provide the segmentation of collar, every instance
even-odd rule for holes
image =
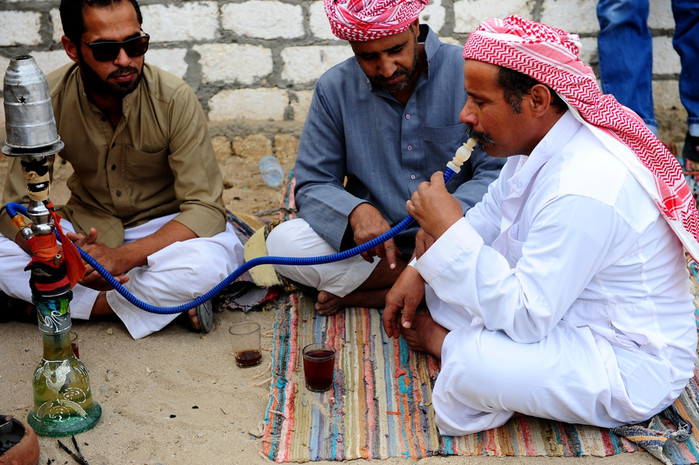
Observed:
[[[566,145],[569,141],[580,128],[581,123],[577,121],[570,111],[566,111],[536,146],[529,156],[522,155],[514,157],[513,163],[515,163],[514,174],[510,177],[509,182],[512,194],[521,195],[525,190],[541,168],[560,152],[560,148]]]

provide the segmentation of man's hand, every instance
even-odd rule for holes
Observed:
[[[362,203],[356,207],[349,215],[349,222],[353,232],[353,238],[356,244],[359,245],[371,240],[390,230],[390,225],[376,208],[367,203]],[[372,264],[374,255],[386,259],[391,270],[396,267],[396,258],[401,252],[396,248],[394,240],[391,239],[381,244],[376,247],[361,254],[364,259]]]
[[[97,230],[92,227],[88,235],[67,232],[66,235],[75,245],[79,247],[94,259],[114,277],[119,283],[123,284],[129,280],[125,273],[129,270],[124,263],[124,254],[119,252],[119,248],[111,248],[102,243],[97,241]],[[108,290],[113,288],[91,265],[86,263],[87,269],[79,284],[98,290]]]
[[[446,190],[442,172],[436,172],[432,176],[430,181],[421,183],[406,204],[407,213],[417,221],[425,232],[435,240],[439,238],[446,230],[463,217],[462,207],[459,201]]]
[[[408,266],[399,277],[388,293],[386,297],[385,307],[382,316],[382,320],[385,331],[388,337],[400,337],[400,328],[410,328],[417,309],[424,297],[424,282],[422,278],[414,267]]]
[[[146,265],[148,256],[178,241],[183,241],[197,237],[195,233],[183,224],[173,220],[166,223],[154,233],[115,248],[111,248],[97,241],[97,230],[92,227],[88,235],[69,233],[65,235],[103,266],[116,280],[122,284],[128,281],[127,272],[136,267]],[[108,290],[113,287],[97,273],[90,265],[80,283],[84,285],[99,290]],[[179,283],[173,283],[174,287]]]
[[[421,227],[416,234],[415,243],[415,247],[413,257],[419,259],[429,248],[435,241],[435,239],[427,233]]]

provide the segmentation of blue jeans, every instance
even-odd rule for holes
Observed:
[[[602,87],[605,93],[613,94],[618,101],[635,111],[653,131],[657,133],[657,122],[654,114],[652,92],[652,39],[647,23],[649,8],[649,0],[600,0],[597,5],[597,13],[600,29],[598,40],[599,68]],[[688,123],[690,134],[699,136],[699,3],[695,0],[672,0],[672,8],[675,21],[675,33],[673,39],[673,45],[681,59],[681,70],[679,82],[680,98],[688,114]]]

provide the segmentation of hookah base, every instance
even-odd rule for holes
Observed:
[[[49,437],[65,437],[74,435],[88,430],[95,426],[100,419],[102,411],[101,407],[98,403],[93,401],[91,406],[85,410],[86,414],[85,416],[74,415],[63,418],[57,418],[39,417],[34,411],[30,412],[27,419],[29,424],[34,430],[37,435]]]

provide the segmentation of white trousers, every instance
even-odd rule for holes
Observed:
[[[474,433],[501,426],[516,412],[538,417],[571,423],[611,427],[643,421],[666,408],[681,393],[684,386],[671,385],[668,365],[661,360],[638,351],[612,346],[607,340],[595,335],[586,327],[576,327],[562,320],[544,340],[534,343],[517,343],[502,332],[485,329],[481,324],[473,324],[458,308],[439,300],[427,285],[426,298],[430,313],[435,321],[450,330],[442,347],[440,372],[436,381],[432,398],[437,426],[442,434],[457,436]]]
[[[359,255],[340,261],[317,265],[274,265],[275,270],[282,275],[299,283],[316,289],[328,292],[341,298],[355,290],[367,280],[379,262],[378,257],[374,257],[373,263],[369,263]],[[269,256],[296,257],[312,257],[328,255],[338,252],[333,248],[314,231],[306,221],[300,218],[296,218],[282,223],[275,227],[269,234],[266,240],[267,252]]]
[[[206,293],[233,272],[243,261],[243,247],[231,225],[227,223],[225,231],[209,238],[197,238],[175,243],[149,256],[147,265],[130,270],[127,274],[130,278],[123,286],[138,299],[156,307],[170,307],[184,304]],[[32,298],[29,282],[30,272],[23,269],[31,259],[15,242],[0,235],[0,289],[9,296],[31,302]],[[135,340],[162,329],[179,315],[177,314],[158,314],[144,311],[130,303],[114,289],[106,293],[107,301]],[[89,319],[92,308],[99,292],[78,284],[73,289],[73,298],[70,304],[72,319]],[[169,215],[125,231],[125,243],[131,242],[155,232],[177,215]],[[63,219],[61,225],[65,232],[74,232],[72,225]]]

